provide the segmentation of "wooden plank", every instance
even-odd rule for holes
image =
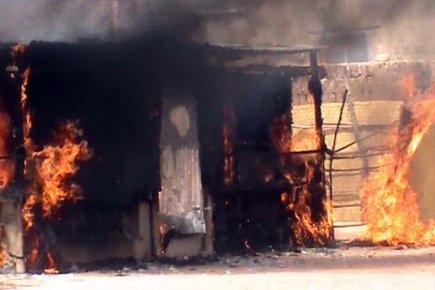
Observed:
[[[350,117],[352,125],[352,129],[355,139],[355,141],[358,146],[358,151],[360,155],[364,156],[362,159],[362,164],[363,162],[361,173],[364,178],[369,174],[369,168],[367,158],[363,155],[367,153],[367,149],[363,141],[361,133],[358,127],[358,122],[361,120],[358,120],[357,116],[356,111],[352,97],[352,94],[349,94],[348,99],[347,107]]]
[[[359,206],[350,206],[352,207],[335,208],[333,212],[334,220],[334,221],[341,222],[360,222],[361,220],[361,207]]]
[[[387,125],[399,120],[400,112],[403,102],[399,101],[355,101],[354,104],[355,113],[358,124],[363,125]],[[314,125],[314,121],[313,104],[306,104],[304,105],[294,105],[292,111],[294,125]],[[337,124],[341,103],[324,103],[322,106],[322,114],[325,124]],[[345,109],[342,119],[342,125],[352,125],[352,119],[348,108]]]
[[[199,145],[197,127],[197,121],[196,102],[191,93],[187,92],[180,92],[167,89],[163,91],[162,100],[162,122],[160,143],[161,155],[161,177],[162,191],[160,201],[160,219],[163,224],[176,228],[178,232],[187,234],[200,233],[205,233],[205,223],[203,213],[203,197],[201,179],[199,156]]]

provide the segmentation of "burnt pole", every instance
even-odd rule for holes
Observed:
[[[332,209],[327,207],[332,207],[332,204],[327,205],[326,182],[325,163],[327,147],[326,148],[325,137],[323,131],[323,119],[321,109],[323,92],[319,75],[319,69],[316,49],[311,49],[309,53],[310,57],[311,75],[308,85],[308,89],[313,99],[315,115],[315,128],[317,136],[319,153],[318,154],[319,165],[321,172],[320,176],[317,176],[319,184],[323,187],[321,191],[319,191],[320,195],[315,196],[313,206],[315,211],[320,210],[322,216],[327,216]],[[334,241],[334,234],[333,225],[331,222],[330,233],[329,237]]]
[[[12,136],[12,148],[13,146],[12,156],[8,156],[15,161],[15,168],[12,180],[7,189],[7,200],[5,204],[6,216],[6,230],[8,253],[15,266],[16,273],[25,273],[24,236],[24,232],[22,214],[23,201],[25,197],[25,187],[24,166],[26,154],[24,146],[23,117],[21,107],[21,77],[19,67],[17,63],[17,55],[13,53],[10,65],[6,68],[6,72],[9,76],[11,90],[9,90],[9,110],[11,118]]]
[[[317,57],[317,50],[312,49],[310,52],[311,79],[309,80],[308,89],[312,96],[313,97],[315,114],[315,128],[318,138],[319,146],[321,153],[323,161],[325,157],[325,152],[326,147],[323,132],[323,120],[321,111],[322,99],[323,92],[322,89],[319,76],[319,71]]]

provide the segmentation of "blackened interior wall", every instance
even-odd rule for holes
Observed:
[[[160,191],[159,158],[160,110],[160,94],[162,85],[192,84],[201,72],[203,61],[200,46],[159,38],[157,39],[138,39],[115,43],[90,42],[77,44],[45,43],[36,42],[29,45],[27,56],[27,61],[32,70],[28,88],[29,102],[34,122],[32,137],[38,145],[46,144],[49,140],[53,129],[66,119],[79,120],[84,132],[84,137],[95,151],[92,159],[83,163],[75,179],[84,189],[86,200],[113,203],[128,202],[144,194]]]
[[[289,232],[288,221],[288,214],[280,201],[281,189],[260,185],[262,176],[257,174],[259,156],[267,160],[276,159],[276,151],[273,147],[270,132],[274,117],[283,115],[291,109],[291,84],[290,77],[279,75],[251,75],[240,73],[232,73],[214,72],[212,77],[204,76],[208,81],[201,81],[197,88],[199,135],[201,146],[202,181],[205,189],[212,199],[213,211],[214,246],[216,251],[221,252],[246,250],[252,249],[259,250],[271,245],[275,246],[288,245]],[[236,119],[236,138],[234,144],[236,179],[234,184],[230,186],[224,185],[224,159],[223,138],[224,111],[227,106],[233,106]],[[251,154],[250,162],[244,166],[237,165],[241,153]],[[240,177],[250,170],[255,173],[242,183]]]

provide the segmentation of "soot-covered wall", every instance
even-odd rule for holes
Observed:
[[[85,200],[120,204],[128,202],[152,192],[157,193],[160,189],[159,164],[160,96],[162,83],[184,82],[183,78],[192,77],[186,71],[198,71],[185,68],[196,64],[189,57],[192,48],[187,45],[167,41],[151,40],[137,40],[133,42],[111,43],[92,42],[79,44],[31,43],[27,50],[26,61],[31,69],[28,91],[30,106],[34,124],[31,134],[37,145],[48,144],[53,129],[66,120],[79,120],[79,125],[84,131],[83,138],[87,140],[94,153],[91,159],[82,163],[75,179],[83,188]]]

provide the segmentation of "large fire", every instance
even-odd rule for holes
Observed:
[[[290,222],[290,226],[294,235],[296,246],[325,246],[332,240],[332,207],[324,192],[324,185],[318,177],[322,170],[321,158],[319,134],[313,129],[300,131],[296,133],[292,131],[287,115],[279,118],[275,118],[271,132],[273,143],[279,152],[285,154],[289,153],[294,155],[292,156],[282,155],[280,162],[283,175],[292,186],[291,191],[281,193],[281,202],[286,208],[292,218]],[[317,213],[313,212],[314,199],[322,199],[320,206],[316,208]],[[303,151],[313,151],[313,154],[303,154]]]
[[[31,74],[31,69],[27,68],[22,75],[21,86],[21,107],[23,118],[23,131],[24,147],[26,152],[25,167],[25,178],[28,183],[26,200],[22,212],[28,247],[28,252],[26,263],[30,271],[35,271],[42,265],[47,273],[53,274],[58,272],[55,258],[49,248],[48,244],[44,239],[43,224],[56,217],[56,214],[65,202],[77,200],[81,196],[80,187],[69,180],[79,169],[77,162],[89,159],[92,154],[86,141],[79,141],[83,133],[76,122],[67,122],[54,131],[52,140],[50,144],[43,146],[41,150],[37,150],[31,137],[32,117],[28,105],[28,95],[27,91],[29,79]],[[24,51],[21,45],[13,49],[12,57],[16,56],[15,54]]]
[[[288,211],[293,218],[290,222],[290,226],[294,234],[297,246],[325,246],[332,240],[332,227],[333,223],[332,216],[332,206],[329,200],[325,199],[322,203],[322,207],[320,214],[320,218],[314,218],[314,214],[312,208],[312,200],[321,190],[314,181],[314,175],[316,164],[312,165],[310,161],[305,161],[305,170],[303,175],[292,175],[292,181],[300,184],[292,187],[291,192],[285,192],[281,194],[281,201],[286,207]]]
[[[435,245],[435,222],[425,223],[421,220],[418,202],[417,193],[412,189],[408,178],[410,163],[421,141],[435,122],[435,88],[430,92],[422,96],[416,96],[412,78],[408,78],[406,82],[409,96],[407,103],[408,109],[412,114],[412,119],[406,127],[401,127],[391,137],[391,144],[394,144],[392,158],[383,158],[384,164],[389,164],[379,172],[369,178],[363,185],[361,192],[363,204],[363,216],[367,224],[368,228],[362,238],[369,241],[394,246],[402,244],[425,245]]]

